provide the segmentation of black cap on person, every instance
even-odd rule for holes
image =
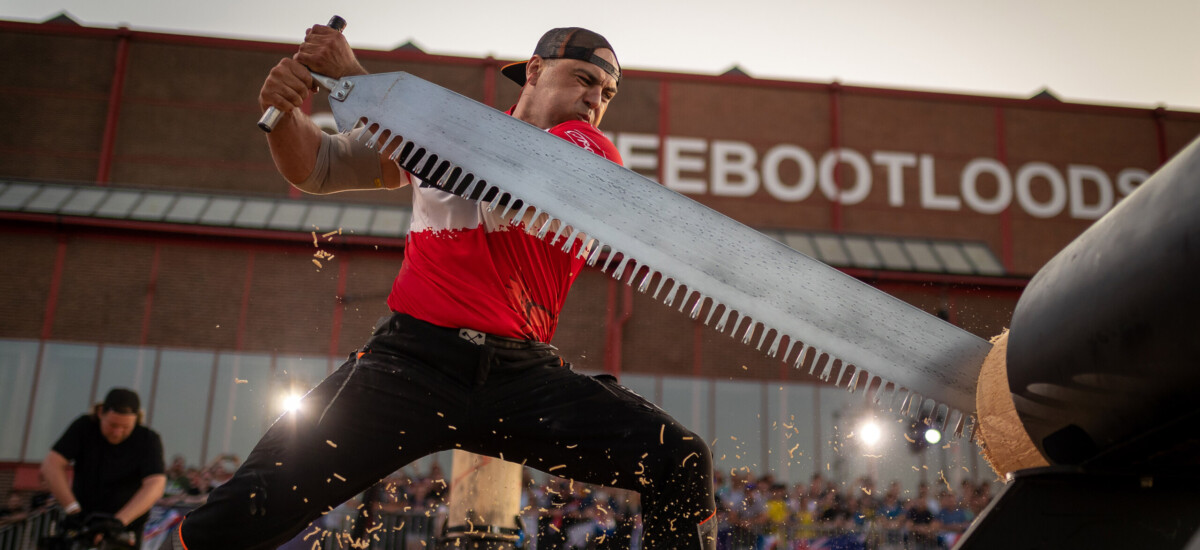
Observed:
[[[577,27],[554,28],[544,34],[538,42],[533,55],[539,56],[545,59],[574,59],[589,62],[601,68],[619,82],[621,78],[619,62],[615,66],[594,53],[599,49],[607,49],[613,52],[614,59],[616,59],[615,51],[604,36],[590,30]],[[526,60],[504,66],[500,71],[507,77],[523,87],[526,81]]]
[[[120,414],[137,414],[140,410],[140,400],[138,396],[134,391],[123,388],[113,388],[106,396],[102,405],[102,410],[116,412]]]

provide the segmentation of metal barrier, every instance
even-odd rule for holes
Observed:
[[[374,524],[364,530],[358,539],[353,539],[354,521],[361,521],[361,516],[356,520],[342,521],[336,530],[330,529],[331,533],[326,534],[321,546],[325,550],[344,549],[348,548],[378,550],[432,550],[445,520],[445,514],[408,511],[410,512],[384,512]]]
[[[23,520],[0,527],[0,550],[36,550],[39,542],[42,538],[50,535],[59,518],[60,512],[56,509],[42,509],[33,512]]]

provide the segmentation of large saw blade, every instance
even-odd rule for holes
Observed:
[[[515,118],[404,72],[344,78],[353,88],[343,101],[330,101],[339,128],[345,133],[361,122],[373,131],[363,133],[367,145],[381,151],[394,147],[391,157],[408,171],[439,187],[516,213],[512,220],[526,220],[528,231],[567,237],[567,248],[578,239],[591,246],[588,261],[594,266],[608,246],[603,269],[639,288],[689,313],[744,341],[776,357],[783,348],[782,359],[852,390],[863,387],[876,402],[944,425],[952,420],[957,434],[974,410],[975,387],[980,367],[990,347],[986,341],[900,301],[651,180]]]

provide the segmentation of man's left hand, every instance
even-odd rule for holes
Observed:
[[[324,25],[315,25],[307,30],[304,42],[300,45],[299,50],[292,58],[308,67],[311,71],[334,78],[367,74],[366,70],[359,64],[345,37],[341,32]]]

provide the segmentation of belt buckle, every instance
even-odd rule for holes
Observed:
[[[463,328],[458,330],[458,337],[475,345],[484,345],[486,338],[486,334],[482,332],[476,331],[469,329]]]

